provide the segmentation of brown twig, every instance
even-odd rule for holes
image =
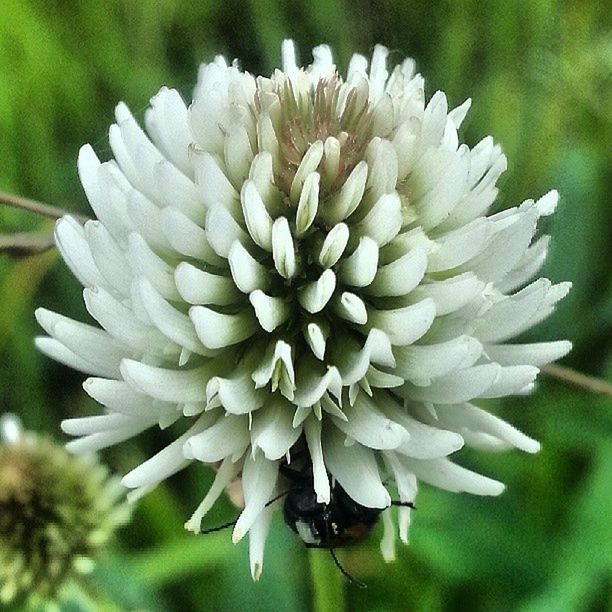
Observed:
[[[53,232],[31,233],[26,232],[11,234],[0,235],[0,252],[6,253],[13,256],[27,256],[42,253],[54,247],[54,241]]]
[[[571,385],[576,386],[596,394],[612,396],[612,384],[602,379],[587,375],[567,367],[554,364],[541,367],[542,372],[549,376],[557,379]]]
[[[46,217],[54,219],[58,219],[66,215],[70,215],[77,219],[81,223],[87,222],[87,217],[82,216],[66,210],[37,201],[4,192],[0,192],[0,204],[28,211]]]

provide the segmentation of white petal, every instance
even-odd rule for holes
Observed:
[[[140,352],[162,355],[169,342],[155,329],[143,323],[135,316],[133,311],[105,290],[98,287],[86,288],[83,292],[84,300],[87,310],[100,324],[107,332],[117,340]]]
[[[323,444],[324,459],[328,470],[345,490],[351,498],[361,505],[371,508],[384,508],[389,506],[391,502],[389,494],[382,483],[375,456],[373,452],[358,443],[348,446],[344,446],[344,436],[334,428],[330,427],[324,431]]]
[[[259,447],[267,459],[275,461],[286,455],[302,433],[302,427],[292,427],[292,404],[278,395],[271,395],[266,405],[265,410],[259,411],[254,417],[251,435],[251,444],[254,454]]]
[[[419,459],[433,459],[450,455],[463,447],[464,443],[462,436],[452,431],[448,431],[424,424],[410,416],[405,408],[401,407],[396,400],[387,395],[378,395],[380,406],[384,413],[404,428],[408,434],[400,446],[396,449],[399,454]]]
[[[252,579],[256,582],[260,579],[263,567],[263,560],[265,544],[275,510],[273,507],[265,507],[254,522],[249,531],[249,559]]]
[[[65,216],[57,221],[55,228],[55,241],[64,260],[72,272],[83,286],[94,286],[106,285],[106,281],[101,274],[95,263],[82,226],[73,218],[73,217]]]
[[[239,241],[235,241],[229,250],[228,259],[232,276],[237,287],[244,293],[250,293],[256,289],[265,290],[269,285],[270,276],[267,269],[253,257]]]
[[[239,214],[240,208],[239,195],[221,169],[211,154],[203,151],[198,151],[193,157],[195,169],[195,182],[199,189],[200,195],[206,207],[220,206],[233,216]]]
[[[313,486],[317,496],[317,503],[330,503],[331,491],[328,475],[323,456],[321,437],[321,422],[315,418],[310,417],[304,423],[304,431],[312,463],[313,477]]]
[[[249,312],[245,311],[235,314],[227,314],[219,313],[204,306],[193,306],[189,311],[189,315],[193,322],[198,336],[206,348],[214,349],[226,347],[243,341],[252,336],[257,330],[258,326],[256,320]]]
[[[158,399],[171,402],[199,402],[204,400],[206,396],[206,385],[209,379],[216,373],[210,363],[192,370],[182,370],[159,368],[125,358],[121,364],[121,372],[125,381],[136,390]]]
[[[368,448],[377,449],[396,449],[409,437],[403,427],[386,416],[376,407],[376,400],[372,399],[361,393],[357,398],[353,406],[345,409],[348,421],[344,422],[339,419],[335,421],[337,427],[347,435]]]
[[[111,430],[120,429],[133,422],[133,418],[120,414],[104,414],[95,416],[66,419],[61,422],[61,428],[64,433],[74,436],[82,436]]]
[[[402,389],[402,394],[407,398],[427,402],[445,404],[453,404],[469,400],[475,397],[479,397],[488,390],[498,377],[502,367],[497,364],[483,364],[460,370],[433,380],[430,386],[424,387],[418,387],[407,383]]]
[[[379,252],[377,243],[367,236],[361,238],[357,247],[351,255],[343,260],[338,268],[339,279],[349,285],[356,287],[364,287],[370,284],[377,273]]]
[[[190,304],[201,305],[224,305],[237,303],[240,299],[241,295],[237,290],[231,278],[219,274],[215,274],[202,270],[187,262],[181,262],[175,269],[174,278],[178,292],[183,299]]]
[[[387,244],[397,235],[401,228],[402,224],[401,200],[397,192],[383,195],[374,205],[368,214],[355,227],[356,234],[362,236],[366,235],[371,238],[381,247]]]
[[[495,496],[501,494],[506,487],[500,482],[478,474],[455,464],[447,459],[421,460],[403,457],[401,461],[407,467],[414,472],[417,478],[433,486],[453,492],[465,492],[477,495],[490,495]]]
[[[336,286],[336,276],[332,269],[325,269],[322,273],[318,280],[308,283],[299,290],[298,295],[298,300],[304,309],[313,314],[321,311],[328,303],[332,296]]]
[[[197,534],[201,532],[201,521],[224,491],[226,486],[233,480],[240,471],[243,462],[233,462],[230,456],[223,460],[216,472],[214,480],[207,493],[204,498],[185,525],[185,529]],[[181,454],[183,454],[183,449],[181,446]]]
[[[250,167],[253,157],[253,152],[250,142],[248,132],[245,126],[234,122],[228,131],[225,138],[224,155],[227,175],[234,186],[239,189],[248,176]]]
[[[53,338],[40,336],[35,338],[35,345],[38,350],[50,358],[71,368],[89,375],[107,375],[106,369],[93,364],[72,352],[60,342]]]
[[[289,305],[283,297],[272,297],[259,290],[255,290],[249,295],[249,299],[255,311],[256,316],[262,328],[269,333],[270,333],[280,325],[286,321],[290,314],[290,309]]]
[[[66,444],[66,450],[75,454],[81,454],[94,452],[117,444],[135,436],[155,424],[154,420],[133,419],[133,423],[122,428],[93,434],[72,440]]]
[[[465,430],[480,433],[484,433],[528,453],[537,453],[540,449],[540,444],[501,419],[471,404],[466,404],[435,406],[440,425],[461,433]]]
[[[130,416],[157,418],[162,413],[175,413],[178,406],[174,403],[162,402],[135,390],[124,381],[101,378],[87,378],[83,384],[83,388],[88,395],[111,411]]]
[[[300,196],[296,214],[296,236],[300,237],[310,228],[317,214],[319,203],[319,197],[320,175],[316,172],[312,172],[305,180]]]
[[[380,546],[381,553],[385,562],[389,562],[394,561],[396,557],[395,552],[395,529],[389,508],[388,510],[383,511],[381,516],[383,521],[383,538],[381,539]]]
[[[319,213],[327,225],[335,224],[342,221],[352,214],[359,205],[363,197],[368,175],[368,167],[365,161],[360,161],[351,172],[339,191],[336,195],[332,196]]]
[[[281,393],[290,400],[293,400],[295,387],[295,377],[292,356],[292,346],[283,340],[279,340],[269,346],[265,356],[258,366],[253,371],[252,378],[255,383],[257,388],[265,387],[270,382],[272,393],[280,386]]]
[[[413,345],[405,347],[396,347],[394,352],[397,362],[396,372],[414,384],[421,386],[428,385],[432,379],[449,373],[456,369],[461,369],[473,365],[482,353],[482,346],[477,339],[464,335],[444,343],[429,345]]]
[[[563,285],[552,286],[549,280],[541,278],[519,292],[503,299],[494,304],[483,316],[476,326],[475,335],[480,339],[488,343],[498,343],[510,338],[527,329],[531,326],[539,311],[545,304],[546,297],[555,288]]]
[[[348,243],[350,233],[347,225],[343,223],[337,223],[329,232],[326,236],[320,250],[318,260],[322,267],[326,268],[330,268],[338,262],[344,251]]]
[[[60,342],[71,351],[95,367],[95,372],[110,377],[117,377],[119,373],[119,362],[129,352],[118,343],[105,331],[70,319],[42,308],[35,310],[36,319],[46,332]]]
[[[211,413],[205,413],[187,431],[163,449],[125,475],[121,482],[125,487],[134,488],[157,484],[187,466],[191,462],[183,455],[183,446],[187,439],[211,426],[217,417]]]
[[[538,368],[527,365],[518,365],[516,366],[508,366],[502,367],[497,378],[491,386],[484,392],[479,395],[479,397],[488,398],[502,397],[519,393],[534,381],[539,372]]]
[[[411,344],[425,334],[432,324],[436,314],[435,303],[430,299],[426,299],[414,305],[392,310],[379,310],[369,309],[368,326],[379,328],[387,334],[392,344],[402,346]]]
[[[296,272],[296,266],[295,249],[288,222],[285,217],[280,217],[274,222],[272,230],[272,246],[273,258],[275,266],[280,275],[288,279],[293,277]]]
[[[240,415],[257,410],[263,406],[268,395],[263,391],[256,388],[255,384],[250,375],[250,367],[239,366],[227,377],[220,377],[216,376],[210,379],[206,388],[206,395],[207,403],[210,404],[217,398],[228,413]]]
[[[254,181],[250,180],[244,183],[241,193],[241,200],[244,217],[249,232],[255,244],[263,248],[267,251],[272,251],[272,226],[273,222],[259,193]]]
[[[270,461],[264,457],[261,452],[254,457],[248,456],[245,460],[242,475],[242,483],[245,501],[245,506],[236,523],[232,536],[232,540],[235,544],[242,539],[254,523],[271,497],[275,487],[278,475],[278,462]]]
[[[434,249],[428,256],[427,267],[428,272],[436,272],[452,269],[475,257],[484,247],[491,234],[491,224],[487,219],[479,218],[453,231],[447,233],[435,240]]]
[[[165,299],[174,300],[181,300],[179,295],[174,282],[174,269],[165,261],[151,250],[142,237],[135,233],[131,233],[128,239],[127,259],[131,266],[135,276],[142,276],[146,278]]]
[[[420,248],[414,248],[404,255],[392,262],[380,267],[371,285],[366,288],[367,293],[377,296],[402,296],[408,294],[416,287],[423,277],[428,261],[427,256],[424,250]]]
[[[304,155],[296,172],[290,188],[290,198],[294,203],[298,203],[300,195],[306,182],[307,177],[315,171],[319,165],[323,156],[324,150],[324,145],[322,141],[318,140],[311,145]]]
[[[190,219],[183,213],[173,207],[167,207],[161,211],[162,228],[167,239],[174,250],[179,253],[205,262],[212,265],[223,265],[223,259],[219,257],[211,247],[207,238],[206,231]]]
[[[300,364],[300,367],[297,373],[297,387],[294,402],[297,407],[307,407],[312,406],[321,399],[324,393],[331,391],[336,397],[340,396],[342,388],[342,381],[339,373],[336,367],[332,366],[328,366],[326,372],[321,374],[320,366],[313,367],[305,358]]]
[[[216,462],[232,456],[245,449],[249,443],[248,417],[244,416],[227,415],[218,419],[216,423],[204,431],[189,438],[184,444],[183,451],[186,458],[199,460],[206,463]]]
[[[326,327],[319,323],[311,322],[306,325],[304,329],[304,337],[313,353],[318,359],[323,360],[325,353],[327,340],[329,333]]]
[[[135,284],[140,295],[142,303],[155,327],[168,338],[172,340],[182,347],[187,349],[191,352],[206,356],[216,354],[203,346],[196,333],[193,323],[188,316],[175,308],[162,298],[149,281],[145,279],[138,279]]]
[[[89,220],[84,226],[85,234],[90,246],[92,255],[98,269],[104,277],[106,286],[112,287],[124,295],[129,295],[132,272],[127,262],[123,251],[105,227],[98,221]]]
[[[226,209],[219,205],[213,205],[209,210],[206,217],[206,232],[208,240],[213,250],[220,256],[224,258],[228,257],[230,249],[236,240],[246,244],[249,241],[248,236]]]
[[[353,323],[360,325],[364,325],[368,320],[368,313],[365,304],[361,298],[352,292],[345,291],[333,301],[333,308],[335,313],[341,318]]]
[[[485,285],[477,276],[469,272],[461,274],[441,281],[433,281],[421,284],[413,290],[409,298],[410,302],[416,302],[430,297],[435,303],[437,316],[442,316],[457,311],[469,302],[484,289]]]
[[[544,365],[557,360],[564,356],[571,350],[572,346],[571,342],[567,341],[556,341],[554,342],[548,342],[524,344],[490,344],[486,345],[485,350],[486,355],[492,360],[504,365],[517,365],[526,364],[536,366]]]

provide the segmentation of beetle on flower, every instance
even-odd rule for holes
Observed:
[[[143,132],[126,106],[119,103],[109,137],[115,160],[101,163],[89,145],[82,147],[78,164],[81,181],[97,219],[82,225],[68,216],[57,223],[56,241],[65,261],[83,285],[86,308],[102,329],[39,308],[37,318],[50,337],[38,338],[38,348],[53,358],[93,376],[84,382],[85,391],[106,408],[105,415],[65,420],[64,431],[79,438],[68,444],[77,453],[114,445],[149,428],[185,421],[185,433],[125,476],[122,482],[140,496],[193,461],[215,466],[215,481],[186,526],[194,532],[225,487],[240,474],[245,504],[233,530],[234,543],[249,533],[252,576],[259,578],[270,519],[280,502],[268,503],[288,488],[280,469],[294,460],[310,473],[317,503],[328,504],[336,485],[360,506],[381,510],[384,521],[383,556],[394,556],[390,488],[404,505],[398,509],[399,536],[405,542],[418,480],[455,492],[498,496],[504,485],[459,466],[448,458],[465,444],[483,449],[517,448],[533,454],[540,444],[471,402],[532,391],[539,366],[562,357],[571,348],[567,341],[521,344],[507,342],[548,316],[570,286],[534,278],[547,255],[548,237],[535,235],[538,219],[555,211],[556,191],[496,214],[487,214],[497,195],[496,181],[506,168],[506,158],[489,136],[472,148],[459,143],[458,130],[469,108],[469,100],[449,112],[445,95],[439,91],[426,103],[423,79],[410,59],[388,71],[386,48],[377,45],[370,60],[354,54],[345,78],[338,73],[328,46],[315,47],[311,66],[299,68],[292,41],[283,42],[283,67],[268,77],[255,77],[220,57],[201,67],[192,103],[188,108],[176,91],[164,88],[150,101]]]

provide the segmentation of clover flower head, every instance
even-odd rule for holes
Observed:
[[[64,431],[79,437],[68,445],[76,453],[113,445],[150,428],[184,422],[184,434],[125,476],[123,483],[139,496],[193,461],[215,466],[216,479],[186,527],[194,531],[227,484],[241,476],[245,504],[232,533],[235,542],[249,532],[252,575],[261,574],[264,542],[275,505],[268,503],[287,487],[279,468],[293,460],[306,467],[318,503],[328,504],[337,484],[359,505],[384,511],[383,555],[392,557],[391,491],[401,502],[413,502],[419,481],[452,491],[486,495],[501,494],[503,484],[459,466],[449,457],[465,444],[484,449],[538,451],[538,443],[474,404],[478,399],[529,393],[541,365],[563,356],[571,346],[565,341],[515,345],[507,342],[549,315],[570,286],[534,278],[547,253],[548,237],[535,237],[538,218],[552,213],[558,200],[556,191],[496,214],[489,214],[507,159],[489,136],[470,149],[457,134],[471,101],[450,111],[442,91],[426,101],[423,79],[410,59],[390,69],[385,48],[377,45],[370,60],[354,54],[345,77],[338,73],[328,46],[315,47],[310,66],[299,68],[291,40],[282,45],[282,69],[258,78],[220,57],[201,67],[192,102],[188,107],[175,90],[163,88],[152,99],[141,128],[124,103],[119,104],[108,136],[115,159],[101,163],[90,145],[82,147],[77,167],[96,219],[83,226],[68,216],[57,224],[56,242],[68,266],[84,286],[85,307],[102,328],[39,309],[36,316],[49,336],[37,341],[42,352],[92,376],[84,382],[85,391],[106,408],[104,415],[64,421]],[[398,509],[399,535],[406,542],[411,508]]]
[[[108,470],[99,463],[93,455],[74,457],[62,446],[44,437],[22,432],[19,421],[12,415],[4,415],[0,422],[0,604],[31,605],[61,599],[63,591],[75,579],[93,569],[98,552],[118,526],[126,522],[129,517],[129,507],[121,498],[124,490],[118,479],[109,477]]]

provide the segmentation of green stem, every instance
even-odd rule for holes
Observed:
[[[346,608],[345,603],[344,582],[344,578],[338,569],[334,565],[330,555],[325,550],[315,549],[309,549],[310,572],[312,581],[313,603],[313,608],[314,612],[343,612]]]

